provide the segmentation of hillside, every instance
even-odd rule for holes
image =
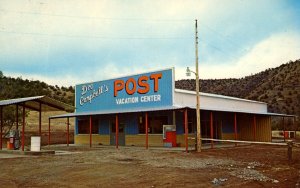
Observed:
[[[248,99],[262,101],[268,103],[270,112],[300,115],[300,60],[298,60],[293,62],[291,61],[276,68],[268,69],[262,72],[253,75],[238,79],[210,79],[200,80],[200,91],[205,92],[219,94]],[[69,88],[64,87],[52,86],[40,81],[32,81],[27,79],[23,80],[21,77],[15,78],[7,77],[0,72],[0,100],[14,98],[26,97],[40,95],[46,95],[53,98],[72,105],[74,104],[74,88],[70,86]],[[179,80],[175,82],[175,87],[180,89],[195,90],[195,79],[186,79],[184,80]]]
[[[0,70],[0,100],[15,98],[29,97],[32,96],[46,95],[50,97],[68,104],[74,105],[74,100],[75,96],[74,92],[74,88],[70,86],[69,88],[63,87],[53,86],[49,85],[44,82],[30,80],[26,79],[24,80],[20,77],[16,78],[6,77]]]
[[[293,62],[291,61],[276,68],[268,69],[262,72],[253,75],[238,79],[208,79],[200,80],[200,90],[203,92],[213,93],[218,94],[261,101],[268,103],[270,112],[290,114],[295,114],[300,116],[300,60],[298,60]],[[187,79],[185,80],[179,80],[175,82],[175,87],[180,89],[195,90],[195,79]]]

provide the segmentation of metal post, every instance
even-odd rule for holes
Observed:
[[[116,115],[116,124],[115,122],[116,134],[115,132],[116,136],[115,140],[116,139],[115,141],[117,150],[118,148],[118,136],[119,130],[118,119],[118,115]]]
[[[90,144],[90,147],[92,147],[92,116],[90,116],[90,131],[89,129],[90,133],[90,142],[89,140]]]
[[[3,108],[1,105],[0,110],[0,121],[1,119],[0,128],[0,148],[2,151],[2,135],[3,121]]]
[[[148,112],[146,112],[145,115],[145,128],[146,142],[146,149],[148,149]]]
[[[254,135],[254,139],[252,140],[256,141],[256,115],[254,115],[253,118],[253,123]]]
[[[48,130],[48,146],[50,146],[50,123],[51,119],[49,117]]]
[[[237,140],[237,117],[235,112],[234,115],[234,126],[235,136],[235,140]],[[237,146],[237,143],[235,143],[235,146]]]
[[[196,107],[197,125],[197,152],[201,152],[201,130],[200,113],[200,103],[199,86],[199,79],[198,62],[198,37],[197,24],[197,20],[195,20],[195,49],[196,49],[195,53],[196,57]]]
[[[39,103],[39,136],[41,136],[41,122],[42,118],[41,113],[42,109],[42,105],[43,104]]]
[[[213,114],[214,113],[210,112],[210,132],[211,136],[210,134],[211,138],[212,139],[213,139]],[[212,140],[211,139],[211,148],[215,147],[214,146],[214,144]]]
[[[69,146],[69,116],[67,119],[67,146]]]
[[[285,121],[284,117],[282,117],[283,121],[283,131],[284,143],[286,141],[285,134]]]
[[[23,104],[23,120],[22,125],[23,123],[22,128],[22,151],[24,151],[25,139],[25,104]]]
[[[185,136],[185,149],[187,153],[188,151],[188,118],[187,109],[185,109],[184,112],[184,122]]]
[[[19,118],[18,113],[18,109],[19,109],[18,105],[16,105],[16,128],[18,131]]]

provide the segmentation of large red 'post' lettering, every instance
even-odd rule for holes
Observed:
[[[115,80],[114,83],[114,97],[118,96],[117,95],[117,92],[123,89],[124,87],[124,81],[122,80]]]
[[[150,75],[150,79],[154,80],[154,92],[157,92],[159,87],[158,83],[158,79],[162,78],[162,73],[156,73],[158,74],[154,74]]]
[[[150,80],[153,80],[154,92],[157,92],[159,89],[159,79],[163,78],[162,77],[162,73],[155,73],[148,76],[141,76],[139,77],[137,82],[136,81],[134,78],[129,78],[124,84],[124,80],[115,80],[114,83],[114,97],[116,97],[117,96],[119,91],[123,90],[125,85],[125,90],[128,95],[132,95],[133,94],[137,91],[140,94],[145,94],[149,92],[150,88],[148,81],[150,77]],[[139,88],[137,90],[137,84]],[[129,87],[132,85],[132,88]]]
[[[126,82],[125,86],[126,84],[126,90],[127,94],[131,95],[135,93],[136,89],[136,82],[133,78],[129,78]],[[129,87],[129,86],[131,82],[133,86],[131,90]]]

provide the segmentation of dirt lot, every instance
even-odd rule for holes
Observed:
[[[2,158],[0,153],[0,164],[1,168],[0,175],[0,187],[134,187],[234,187],[299,187],[300,179],[300,148],[293,149],[293,162],[289,164],[287,158],[287,149],[283,147],[249,145],[229,148],[215,149],[207,149],[200,153],[152,149],[148,150],[136,147],[120,147],[118,150],[113,147],[98,146],[91,149],[85,146],[72,146],[68,148],[65,146],[52,146],[50,148],[60,152],[55,155],[33,156],[18,158]]]

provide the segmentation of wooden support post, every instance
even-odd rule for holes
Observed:
[[[237,116],[235,112],[234,115],[234,126],[235,136],[235,140],[237,140]],[[235,143],[235,146],[237,146],[237,143]]]
[[[18,131],[19,120],[19,116],[18,111],[19,107],[20,106],[16,105],[16,128]]]
[[[23,120],[22,125],[23,123],[22,128],[22,151],[24,151],[25,139],[25,104],[23,104],[23,115],[22,113],[23,117]]]
[[[288,151],[287,149],[288,160],[290,164],[292,161],[292,152],[293,142],[292,141],[288,141],[287,143]]]
[[[148,112],[146,112],[145,115],[145,128],[146,142],[146,149],[148,149]]]
[[[50,138],[51,137],[50,133],[51,135],[50,130],[50,123],[51,119],[49,117],[49,119],[48,122],[49,120],[48,125],[48,146],[50,146]]]
[[[184,123],[185,137],[185,149],[187,153],[188,151],[188,116],[187,109],[185,109],[184,112]]]
[[[90,139],[89,144],[90,142],[90,147],[92,147],[92,116],[90,116],[90,129],[89,127],[90,131],[89,129],[90,137]]]
[[[286,141],[285,134],[285,121],[284,117],[282,117],[283,125],[283,133],[284,143]]]
[[[256,141],[256,115],[253,115],[253,129],[254,133],[253,131],[253,138],[254,136],[253,140]]]
[[[3,108],[1,105],[0,110],[0,122],[1,120],[0,127],[0,148],[2,151],[2,136],[3,122]]]
[[[119,125],[118,120],[118,115],[116,115],[116,119],[115,122],[116,120],[115,125],[116,131],[115,136],[116,134],[115,142],[117,150],[118,148],[118,137],[119,131],[119,127],[118,123]]]
[[[41,127],[42,113],[41,115],[42,109],[42,105],[43,104],[39,103],[39,136],[41,136]]]
[[[211,139],[214,139],[213,138],[213,114],[214,113],[210,112],[210,133]],[[214,146],[214,144],[212,140],[211,140],[211,148],[215,147]]]
[[[69,117],[67,117],[67,146],[69,146]]]

